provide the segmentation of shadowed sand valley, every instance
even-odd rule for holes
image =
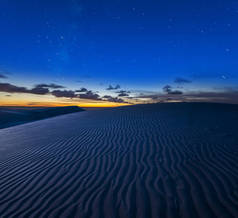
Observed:
[[[100,217],[104,218],[135,217],[184,217],[188,218],[195,217],[207,218],[214,217],[238,217],[238,106],[225,104],[195,103],[167,103],[129,106],[69,114],[4,129],[0,130],[0,217]]]

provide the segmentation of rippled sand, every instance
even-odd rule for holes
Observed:
[[[221,104],[183,103],[141,105],[76,113],[48,119],[0,130],[0,217],[100,217],[104,218],[123,217],[156,217],[185,217],[189,218],[198,217],[238,217],[238,106]]]

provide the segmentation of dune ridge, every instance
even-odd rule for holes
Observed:
[[[84,109],[76,106],[55,107],[17,107],[11,106],[13,107],[2,106],[4,107],[0,107],[0,129],[18,125],[39,120],[57,116],[76,112],[84,111]]]
[[[238,105],[190,103],[173,103],[167,104],[141,105],[70,114],[0,130],[0,211],[1,217],[137,217],[200,217],[204,218],[217,217],[238,217],[238,138],[237,134],[238,112]]]

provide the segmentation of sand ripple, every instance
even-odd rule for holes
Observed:
[[[123,217],[185,217],[189,218],[194,217],[208,218],[213,217],[238,217],[238,138],[237,134],[238,112],[238,107],[230,105],[198,104],[165,104],[161,105],[143,105],[77,113],[0,130],[0,217],[100,217],[104,218]]]

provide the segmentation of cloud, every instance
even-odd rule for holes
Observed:
[[[8,77],[2,74],[0,74],[0,79],[4,79],[8,78]]]
[[[115,90],[120,89],[120,85],[117,84],[114,88],[112,85],[108,85],[110,86],[105,90]]]
[[[107,99],[113,97],[109,95],[105,95],[102,97]]]
[[[230,89],[232,90],[228,90],[221,92],[189,92],[184,95],[185,98],[194,101],[204,101],[215,102],[232,103],[238,103],[238,90],[234,90]]]
[[[179,99],[183,99],[183,96],[181,95],[169,95],[165,94],[167,95],[160,93],[156,93],[158,94],[144,95],[143,94],[132,98],[140,99],[144,99],[151,100],[153,102],[157,102],[166,101],[168,99],[174,99],[178,100]]]
[[[99,100],[101,100],[100,96],[98,94],[94,93],[93,92],[89,90],[89,91],[86,92],[86,93],[78,95],[80,97],[78,98],[84,99]]]
[[[1,92],[16,93],[26,93],[29,91],[24,87],[20,87],[7,83],[0,83],[0,90]]]
[[[116,93],[119,93],[118,97],[126,97],[130,95],[127,93],[130,93],[130,91],[121,90],[116,92]]]
[[[120,97],[126,97],[130,95],[126,93],[125,93],[121,93],[117,96]]]
[[[127,102],[122,99],[117,97],[113,97],[109,95],[106,95],[102,97],[104,98],[108,101],[110,102],[121,103],[129,103]]]
[[[15,93],[23,93],[30,94],[43,95],[50,94],[55,97],[60,98],[65,97],[63,98],[78,99],[85,99],[101,101],[105,101],[120,103],[128,103],[121,98],[109,96],[105,96],[101,99],[100,95],[92,91],[85,88],[81,88],[81,89],[75,91],[71,90],[62,90],[58,89],[51,91],[48,89],[54,89],[57,87],[64,87],[59,85],[53,84],[39,84],[34,87],[35,88],[29,89],[25,87],[24,87],[13,85],[9,83],[0,83],[0,92]],[[120,94],[124,93],[123,89],[121,92],[120,90]],[[77,92],[82,92],[78,95]]]
[[[172,87],[169,85],[167,85],[163,87],[163,91],[168,94],[171,95],[179,95],[183,94],[183,92],[178,90],[172,90]]]
[[[45,88],[40,88],[36,87],[32,89],[28,89],[25,87],[16,86],[8,83],[0,83],[0,92],[15,93],[25,93],[34,94],[43,95],[49,93],[49,89]]]
[[[212,91],[208,92],[200,91],[196,91],[183,93],[183,95],[165,95],[161,93],[147,95],[145,94],[140,95],[136,97],[133,97],[133,99],[138,99],[142,101],[144,99],[149,99],[150,103],[161,102],[175,101],[186,102],[214,102],[227,103],[231,103],[238,104],[238,89],[225,89],[222,91]]]
[[[52,95],[56,97],[62,97],[69,98],[73,98],[77,97],[77,96],[74,91],[70,90],[55,90],[51,92]]]
[[[34,87],[39,88],[49,88],[53,89],[66,88],[64,86],[52,83],[50,84],[38,84]]]
[[[81,89],[74,91],[77,92],[85,92],[89,91],[85,88],[81,88]]]
[[[173,90],[175,91],[171,91],[167,94],[174,95],[182,95],[183,93],[184,92],[177,90]]]
[[[168,93],[169,92],[171,91],[172,87],[169,85],[167,85],[163,87],[163,91]]]
[[[86,89],[87,88],[82,88],[79,90],[74,91],[70,90],[55,90],[50,93],[56,97],[75,98],[84,99],[97,100],[101,100],[100,96],[97,94],[91,91]],[[75,94],[78,92],[86,92],[82,94]]]
[[[178,78],[175,79],[174,82],[179,84],[190,83],[193,81],[187,80],[188,79],[178,77]]]
[[[30,92],[28,93],[40,95],[44,95],[49,93],[49,89],[47,88],[35,87],[37,88],[34,88],[28,91]]]

